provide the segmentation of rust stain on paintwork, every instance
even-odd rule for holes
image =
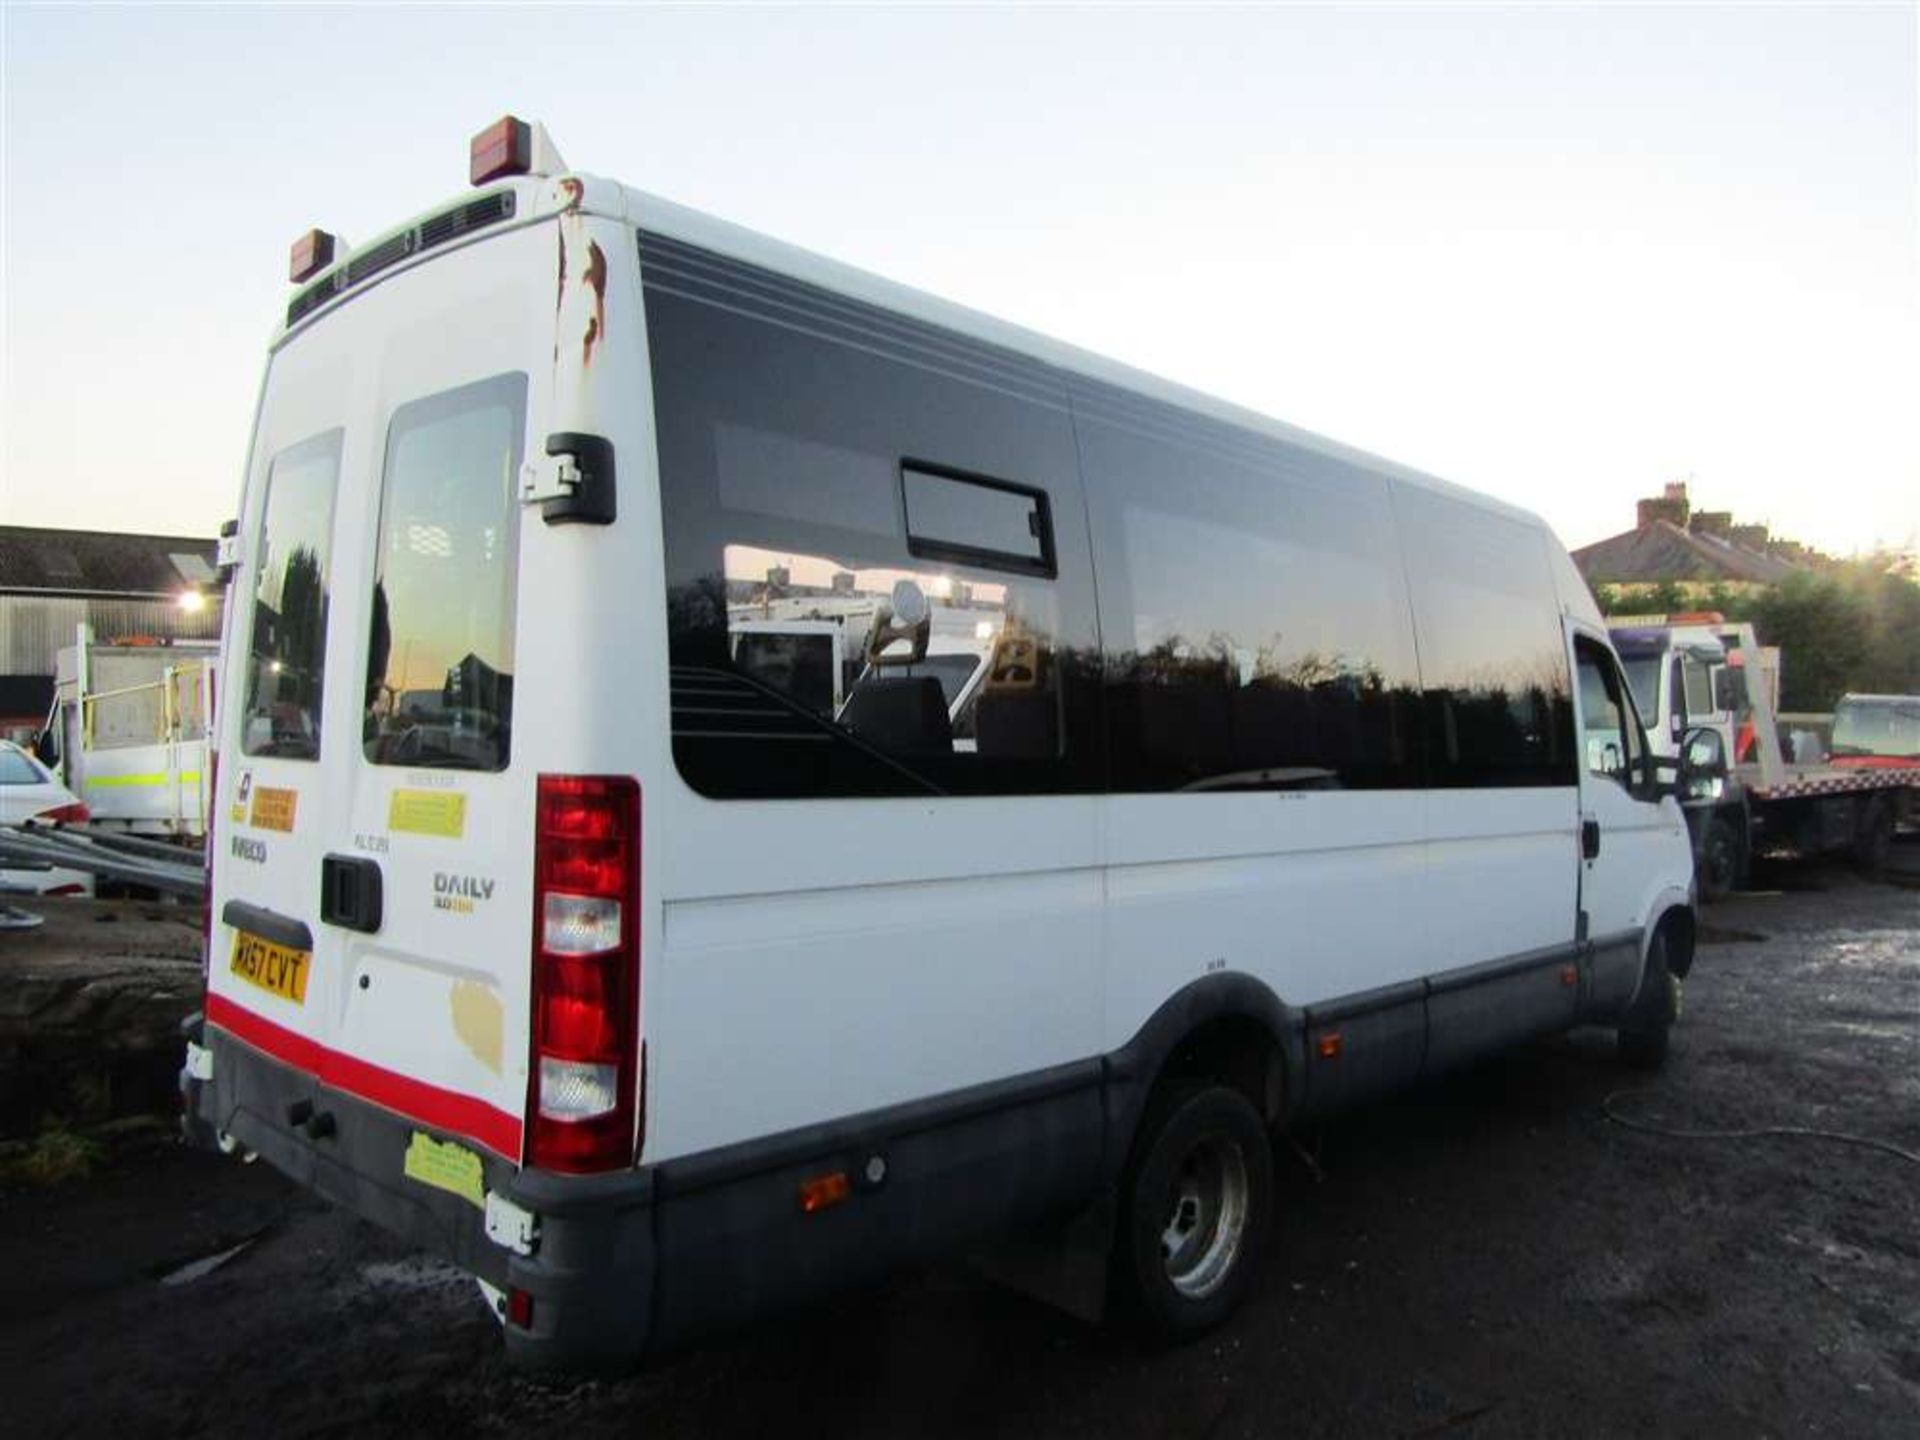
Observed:
[[[558,257],[555,309],[555,331],[553,349],[553,363],[558,364],[560,348],[558,331],[565,295],[567,275],[567,249],[564,227],[557,231]]]
[[[496,1074],[502,1071],[504,1021],[502,1001],[492,988],[477,982],[464,980],[455,984],[450,994],[451,1021],[456,1035],[481,1064]]]
[[[606,315],[605,298],[608,270],[605,254],[596,241],[590,241],[588,259],[584,278],[594,292],[594,314],[586,327],[583,344],[583,365],[591,365],[594,347],[604,336]]]
[[[581,205],[584,195],[584,185],[578,178],[564,177],[558,183],[565,197],[563,209],[569,211],[576,210]]]

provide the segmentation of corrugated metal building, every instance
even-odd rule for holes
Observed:
[[[58,651],[74,643],[77,626],[84,621],[101,641],[218,639],[223,599],[215,571],[217,543],[211,538],[123,534],[0,525],[0,736],[16,738],[37,728],[51,704]],[[181,602],[183,596],[199,596],[197,609]]]

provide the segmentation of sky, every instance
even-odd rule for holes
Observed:
[[[287,299],[287,247],[311,225],[362,240],[464,189],[468,137],[505,111],[544,121],[570,162],[1531,508],[1574,547],[1632,527],[1634,499],[1686,478],[1697,508],[1723,509],[1834,553],[1920,545],[1920,30],[1915,6],[1497,6],[890,8],[50,7],[0,0],[0,360],[0,518],[12,523],[211,534],[235,509],[266,341]]]

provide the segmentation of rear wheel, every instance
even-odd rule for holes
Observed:
[[[1739,868],[1739,841],[1732,823],[1726,816],[1716,815],[1708,818],[1696,863],[1696,876],[1700,898],[1707,901],[1717,901],[1730,893],[1736,884]]]
[[[1867,805],[1857,828],[1852,852],[1855,864],[1862,874],[1870,878],[1878,878],[1884,873],[1893,840],[1893,808],[1887,796],[1877,796]]]
[[[1245,1296],[1271,1228],[1272,1162],[1270,1142],[1258,1112],[1240,1091],[1222,1085],[1193,1086],[1170,1091],[1149,1109],[1121,1185],[1122,1211],[1114,1258],[1115,1284],[1139,1323],[1154,1337],[1175,1341],[1199,1334],[1223,1321]]]
[[[1631,1009],[1617,1031],[1617,1049],[1622,1060],[1638,1069],[1655,1069],[1663,1064],[1668,1054],[1671,1027],[1679,1015],[1681,1000],[1681,981],[1670,972],[1668,960],[1668,943],[1665,931],[1656,931],[1650,945],[1642,984]]]

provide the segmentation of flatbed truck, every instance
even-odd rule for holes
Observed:
[[[1753,856],[1775,850],[1849,853],[1865,873],[1879,874],[1897,826],[1920,820],[1920,764],[1865,767],[1830,763],[1810,732],[1785,729],[1777,707],[1780,667],[1779,650],[1761,645],[1751,624],[1727,622],[1717,611],[1609,617],[1608,627],[1646,724],[1650,747],[1659,758],[1677,762],[1689,750],[1718,747],[1728,761],[1725,780],[1700,781],[1684,802],[1695,850],[1697,883],[1703,899],[1717,899],[1746,882]]]

